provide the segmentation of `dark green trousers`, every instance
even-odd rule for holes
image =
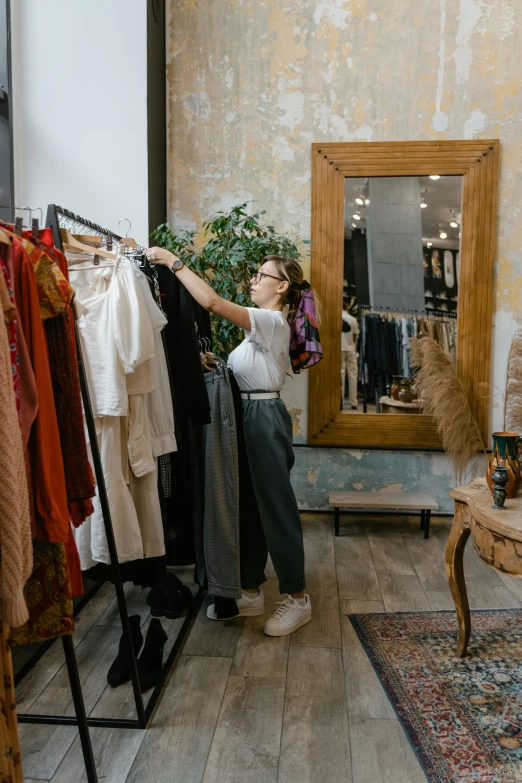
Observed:
[[[268,551],[271,557],[279,582],[281,594],[300,592],[306,587],[302,525],[297,503],[290,479],[290,472],[294,463],[292,422],[285,405],[280,399],[263,400],[243,400],[244,433],[252,480],[259,513],[252,513],[252,522],[247,541],[247,551],[243,567],[242,587],[249,590],[258,587],[264,580],[264,570]]]

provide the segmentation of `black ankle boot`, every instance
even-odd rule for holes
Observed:
[[[138,667],[140,679],[141,689],[144,692],[155,686],[161,676],[164,648],[168,638],[167,634],[163,628],[159,619],[152,619],[147,634],[143,650],[138,661]]]
[[[189,587],[185,585],[173,575],[169,575],[167,586],[161,585],[154,585],[147,595],[147,602],[151,609],[151,615],[156,618],[163,617],[170,619],[175,619],[181,616],[188,606],[192,603],[193,597]]]
[[[112,687],[116,687],[129,681],[131,678],[124,646],[124,640],[123,635],[120,639],[118,654],[111,666],[107,675],[107,682]],[[143,643],[143,637],[140,626],[141,620],[140,615],[134,615],[129,617],[129,621],[131,630],[132,643],[136,657],[137,657]]]

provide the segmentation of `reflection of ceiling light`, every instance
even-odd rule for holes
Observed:
[[[427,242],[427,247],[430,248],[431,248],[433,243],[431,242]]]
[[[447,237],[447,233],[445,231],[441,231],[440,234],[440,238],[442,239],[446,239]]]
[[[355,202],[359,205],[364,205],[364,201],[362,197],[360,196],[358,196],[355,200]]]
[[[440,179],[440,175],[430,175],[430,179],[435,180],[436,180]]]
[[[367,198],[365,200],[365,205],[368,206],[370,205],[370,200],[371,199]]]
[[[423,197],[421,202],[420,205],[420,206],[422,209],[427,208],[428,205]]]
[[[356,213],[352,215],[352,218],[355,220],[360,220],[361,218],[361,216],[357,213]]]
[[[352,223],[352,228],[356,228],[356,223]]]
[[[454,220],[453,219],[450,223],[450,226],[453,228],[458,228],[458,223]]]

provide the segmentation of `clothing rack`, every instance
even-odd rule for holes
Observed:
[[[18,716],[19,722],[49,725],[74,725],[79,729],[88,783],[98,782],[88,727],[100,727],[130,729],[147,729],[169,672],[179,655],[201,605],[204,591],[199,589],[179,631],[174,644],[163,666],[161,675],[146,705],[141,690],[136,657],[133,645],[126,601],[101,460],[78,330],[75,321],[75,334],[81,391],[85,417],[90,441],[92,456],[112,570],[112,580],[115,586],[119,614],[121,619],[123,643],[129,667],[137,717],[133,719],[113,718],[89,718],[86,713],[72,637],[66,636],[62,638],[76,716],[58,715],[24,714]],[[51,204],[48,208],[46,225],[52,228],[56,248],[63,250],[60,229],[60,219],[73,223],[79,228],[79,233],[84,233],[87,228],[118,242],[123,238],[103,227],[55,204]],[[23,677],[27,674],[41,657],[38,653],[23,667]],[[96,588],[81,601],[82,608],[96,592]]]

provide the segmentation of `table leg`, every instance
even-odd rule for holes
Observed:
[[[429,539],[430,532],[431,510],[430,511],[429,509],[425,511],[424,526],[424,539]]]
[[[339,537],[340,527],[340,510],[337,506],[334,510],[334,528],[335,536]]]
[[[424,530],[425,524],[425,511],[423,510],[421,510],[420,523],[420,530]]]
[[[461,658],[466,656],[470,635],[471,625],[470,612],[464,576],[463,561],[464,550],[470,534],[470,530],[465,520],[465,504],[456,501],[454,520],[447,544],[445,558],[446,573],[453,598],[457,615],[459,636],[456,657]]]

